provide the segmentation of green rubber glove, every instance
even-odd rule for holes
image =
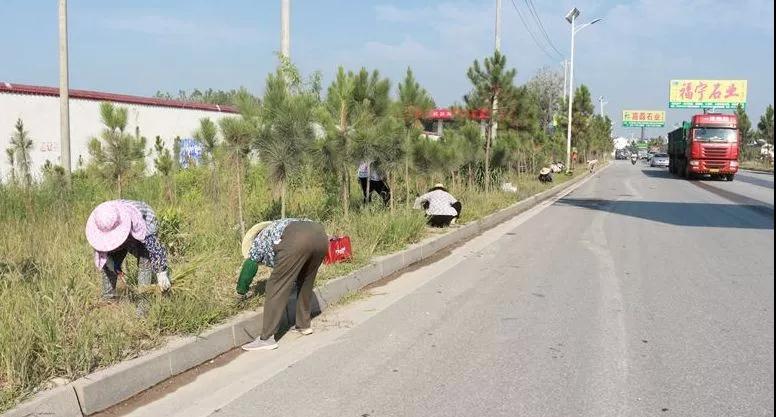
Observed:
[[[243,295],[247,293],[250,286],[258,270],[258,263],[250,259],[246,259],[243,263],[239,276],[236,289],[236,293]]]

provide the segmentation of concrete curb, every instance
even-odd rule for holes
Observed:
[[[3,414],[2,417],[42,416],[53,417],[81,417],[93,414],[120,403],[161,382],[248,342],[259,335],[262,321],[262,311],[254,312],[245,312],[196,336],[171,339],[165,347],[95,372],[64,386],[41,392],[30,400]],[[347,275],[330,280],[314,290],[317,304],[315,310],[323,311],[349,294],[432,256],[443,249],[477,235],[558,194],[591,175],[587,174],[574,178],[484,217],[443,234],[430,237],[399,252],[376,258],[368,265]],[[283,324],[293,323],[293,299]]]
[[[741,168],[740,170],[742,171],[754,173],[765,174],[774,175],[774,171],[772,170],[765,170],[746,168]]]

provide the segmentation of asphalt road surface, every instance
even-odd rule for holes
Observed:
[[[660,416],[774,416],[774,273],[773,176],[742,172],[734,182],[688,181],[672,177],[664,170],[619,160],[567,195],[513,219],[458,248],[439,261],[410,272],[371,292],[370,297],[333,309],[314,321],[314,336],[285,336],[278,351],[245,353],[174,388],[124,409],[125,415],[247,416],[547,416],[551,417]]]

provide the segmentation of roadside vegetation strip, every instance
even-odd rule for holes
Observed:
[[[78,156],[72,176],[48,162],[39,176],[31,170],[29,151],[36,146],[35,128],[19,121],[6,156],[13,160],[7,182],[0,183],[0,342],[0,410],[7,409],[57,379],[73,380],[162,346],[169,337],[199,334],[240,312],[260,307],[262,296],[241,303],[234,300],[235,279],[241,260],[238,248],[244,230],[254,222],[282,217],[303,217],[322,222],[331,235],[350,235],[354,249],[354,261],[321,269],[320,283],[370,267],[374,259],[421,241],[426,235],[424,215],[410,208],[416,196],[442,181],[463,204],[462,222],[471,222],[551,186],[538,184],[534,175],[565,152],[563,129],[545,129],[554,114],[552,106],[540,105],[539,97],[559,97],[558,85],[542,83],[539,74],[535,81],[518,87],[503,55],[497,54],[471,66],[467,104],[476,108],[490,108],[491,91],[499,89],[502,103],[520,103],[524,111],[502,113],[495,143],[467,113],[448,122],[441,139],[422,134],[423,123],[435,104],[409,70],[393,97],[390,80],[373,71],[348,72],[341,68],[322,98],[320,79],[302,77],[291,63],[284,61],[267,78],[264,97],[260,100],[243,91],[235,98],[242,114],[213,122],[205,118],[191,134],[203,147],[200,160],[182,159],[179,138],[145,138],[142,125],[129,133],[128,109],[108,102],[99,105],[103,129],[89,144],[88,155]],[[88,214],[98,203],[120,197],[145,201],[157,211],[160,240],[168,248],[173,288],[169,295],[137,290],[137,266],[125,262],[127,285],[119,289],[120,302],[106,304],[100,301],[100,282],[83,230]],[[572,128],[579,157],[611,152],[611,122],[594,113],[589,89],[582,85],[574,92],[580,111]],[[393,195],[387,208],[380,201],[364,206],[354,172],[362,161],[374,161]],[[503,181],[512,181],[518,193],[502,193],[497,190]],[[494,119],[484,124],[496,134]]]
[[[207,169],[181,171],[176,181],[181,201],[168,205],[158,198],[158,178],[145,178],[127,190],[132,197],[156,203],[159,210],[163,240],[171,245],[174,285],[171,296],[137,293],[134,289],[134,265],[128,265],[129,286],[122,290],[122,301],[104,306],[99,300],[99,280],[91,259],[91,254],[82,232],[84,220],[96,201],[111,198],[100,182],[86,177],[73,179],[73,192],[56,199],[51,189],[35,190],[0,189],[0,215],[8,236],[20,237],[0,240],[3,268],[0,292],[4,301],[0,307],[0,352],[2,356],[2,409],[8,409],[55,377],[74,380],[95,370],[139,355],[162,345],[168,336],[196,334],[244,309],[254,309],[261,305],[262,296],[243,304],[232,301],[235,275],[240,259],[237,248],[238,234],[222,213],[224,206],[207,201],[197,184],[207,180]],[[322,268],[319,283],[350,273],[368,264],[372,258],[396,251],[427,236],[423,214],[401,208],[393,214],[378,205],[352,212],[347,220],[334,216],[324,216],[328,231],[333,234],[348,234],[354,241],[354,261]],[[458,193],[464,204],[463,221],[471,222],[549,187],[536,183],[533,178],[523,177],[515,181],[519,193],[485,193],[463,189]],[[323,192],[321,188],[307,186],[304,194],[292,194],[289,206],[293,215],[316,218]],[[253,213],[267,210],[271,200],[261,193],[248,193],[245,203]],[[249,175],[255,183],[262,180],[261,171]],[[139,305],[145,305],[145,317],[138,318]],[[247,183],[248,187],[262,188],[259,184]],[[264,218],[261,214],[250,218]]]
[[[136,371],[124,364],[118,367],[107,368],[73,383],[81,399],[81,408],[88,414],[106,408],[178,373],[209,359],[214,356],[241,344],[250,339],[257,331],[261,313],[243,313],[243,315],[194,337],[185,338],[164,349],[157,351],[129,362],[137,362],[142,371]],[[449,237],[458,232],[460,239],[465,227],[477,226],[477,233],[496,224],[489,221],[486,225],[479,220],[472,218],[472,222],[462,227],[443,234],[432,237],[424,258],[431,256],[446,245],[454,243]],[[356,291],[372,282],[392,272],[383,274],[379,271],[363,277],[363,269],[354,271],[350,275],[364,279],[352,283],[340,294],[330,294],[327,302],[334,303],[339,302],[343,296],[351,291]],[[162,360],[169,364],[169,373],[142,372],[143,368],[159,370],[158,365],[145,366],[148,360],[157,361]],[[515,207],[515,195],[510,199],[503,199],[503,206],[495,205],[500,209],[511,205]],[[175,366],[173,356],[187,359],[188,366]],[[368,264],[355,262],[341,265],[356,269]],[[315,291],[319,295],[330,288],[324,283]],[[225,345],[221,334],[229,335],[229,347]],[[401,266],[406,267],[418,260],[408,259]],[[167,300],[152,298],[151,304]],[[520,200],[531,201],[531,194]],[[131,372],[133,376],[129,377],[121,372]],[[123,389],[114,389],[117,382]],[[501,214],[510,214],[508,210],[502,210]],[[225,285],[233,286],[232,280]],[[510,216],[505,216],[498,221],[504,220]],[[411,248],[403,253],[412,252]],[[434,244],[435,240],[443,244]],[[180,349],[186,349],[185,355]]]

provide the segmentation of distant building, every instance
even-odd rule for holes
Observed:
[[[468,111],[461,109],[437,108],[432,110],[424,117],[422,122],[425,136],[434,139],[438,139],[444,135],[444,124],[451,122],[456,119],[468,119],[482,123],[490,118],[488,109],[481,109]]]
[[[100,102],[110,102],[128,109],[129,116],[126,131],[133,134],[139,129],[139,133],[148,139],[148,146],[151,150],[155,136],[160,136],[168,148],[172,149],[174,137],[190,138],[201,118],[208,117],[215,122],[224,117],[233,116],[238,113],[234,107],[99,92],[82,90],[70,90],[70,116],[71,166],[76,169],[80,157],[89,162],[88,145],[90,138],[98,136],[104,127],[100,121],[99,106]],[[56,165],[60,163],[59,88],[4,83],[0,81],[0,157],[0,179],[5,179],[10,169],[4,150],[10,145],[10,137],[17,119],[21,119],[33,142],[31,153],[33,174],[37,175],[47,159]]]

